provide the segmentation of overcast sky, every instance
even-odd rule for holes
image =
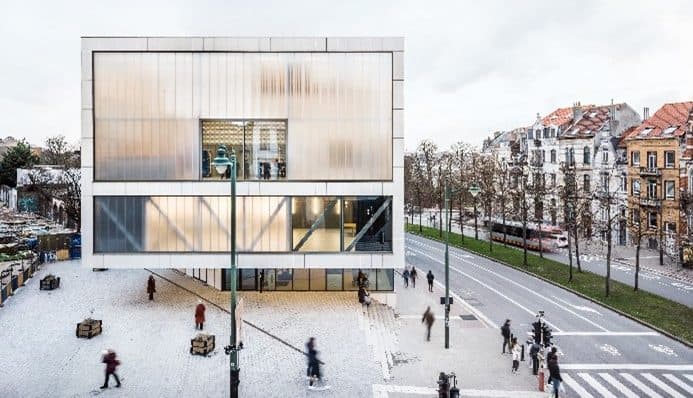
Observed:
[[[477,145],[493,131],[529,125],[539,113],[543,115],[574,102],[606,104],[612,100],[630,103],[640,114],[645,105],[653,112],[665,102],[693,100],[693,11],[690,1],[567,1],[355,1],[232,1],[174,1],[170,0],[66,1],[0,0],[0,136],[24,137],[36,145],[50,135],[63,134],[76,143],[80,134],[80,35],[116,35],[319,36],[405,36],[405,129],[407,150],[414,149],[420,140],[428,137],[444,147],[461,140]]]

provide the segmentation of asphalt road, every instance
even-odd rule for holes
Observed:
[[[693,349],[643,326],[638,323],[555,286],[521,272],[459,249],[450,248],[450,288],[457,305],[465,305],[490,327],[498,328],[507,317],[512,320],[513,333],[524,341],[539,309],[545,311],[545,320],[554,330],[554,341],[562,353],[560,360],[563,377],[566,382],[568,397],[693,397]],[[444,245],[438,242],[406,234],[406,265],[417,267],[424,275],[430,268],[438,281],[444,282]],[[501,350],[501,340],[499,331],[498,356]]]
[[[643,290],[656,294],[671,300],[688,306],[693,308],[693,283],[691,283],[675,279],[663,274],[641,269],[639,275],[639,288]],[[621,261],[612,261],[611,268],[611,279],[621,282],[630,286],[634,286],[634,264],[625,263]],[[581,268],[602,276],[606,274],[606,261],[604,256],[589,254],[580,254]],[[568,260],[567,249],[559,249],[558,253],[545,253],[544,256],[553,260],[568,264]],[[473,227],[465,226],[465,236],[473,236],[474,231]],[[486,231],[480,228],[479,231],[479,239],[488,239]],[[459,225],[453,226],[453,232],[459,233]],[[573,266],[576,267],[576,259],[573,257]],[[531,252],[535,254],[539,253]]]

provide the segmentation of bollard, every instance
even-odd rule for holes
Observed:
[[[538,377],[539,385],[538,387],[540,392],[545,392],[545,382],[544,369],[542,368],[543,369],[539,369]]]
[[[521,361],[524,361],[525,359],[525,346],[523,343],[521,346]]]

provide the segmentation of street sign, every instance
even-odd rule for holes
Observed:
[[[441,305],[445,305],[446,304],[445,301],[445,297],[440,297],[440,303]],[[452,305],[453,303],[453,297],[449,297],[449,304]]]
[[[472,196],[475,197],[480,193],[481,189],[475,184],[474,183],[471,187],[470,185],[469,191]]]

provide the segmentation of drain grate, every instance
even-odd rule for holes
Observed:
[[[477,320],[477,319],[474,315],[468,314],[470,315],[460,315],[461,319],[466,321],[470,321]]]

